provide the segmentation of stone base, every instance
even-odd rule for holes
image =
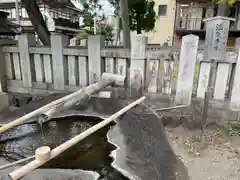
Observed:
[[[0,111],[2,111],[4,109],[9,107],[9,98],[7,93],[5,93],[1,92],[0,95]]]

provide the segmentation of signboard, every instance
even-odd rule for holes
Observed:
[[[225,60],[226,56],[226,50],[228,39],[228,34],[229,30],[230,20],[235,20],[231,18],[219,17],[221,16],[217,17],[216,17],[205,20],[206,22],[206,35],[204,53],[204,59],[211,60]]]

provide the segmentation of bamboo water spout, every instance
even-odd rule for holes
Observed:
[[[21,178],[30,172],[34,170],[39,167],[53,158],[54,158],[59,155],[72,146],[76,144],[84,139],[98,130],[102,128],[122,115],[129,110],[135,106],[139,104],[145,100],[145,97],[141,97],[141,98],[126,106],[122,109],[114,114],[108,118],[95,125],[83,132],[73,138],[69,140],[57,147],[52,150],[50,154],[51,154],[49,158],[47,159],[42,159],[38,160],[36,159],[22,167],[10,173],[9,176],[13,180],[17,180]]]
[[[44,115],[43,121],[47,119],[51,118],[52,115],[58,111],[69,107],[84,99],[106,87],[110,85],[117,86],[122,86],[124,85],[126,81],[126,77],[125,76],[107,73],[103,73],[101,78],[99,82],[91,85],[87,87],[81,89],[73,93],[62,98],[52,102],[21,117],[11,122],[0,127],[0,133],[2,133],[8,130],[13,127],[18,125],[32,118],[37,116],[40,117]]]

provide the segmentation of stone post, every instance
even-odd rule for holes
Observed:
[[[18,36],[19,40],[19,50],[20,58],[21,70],[23,85],[24,87],[28,87],[28,88],[32,87],[32,74],[33,76],[32,67],[32,62],[30,61],[29,46],[34,46],[36,45],[35,36],[34,34],[27,34],[25,33]]]
[[[201,138],[201,146],[203,143],[203,139],[204,131],[207,125],[208,108],[209,104],[209,100],[212,93],[212,89],[213,83],[212,84],[214,62],[219,61],[225,61],[226,57],[226,52],[229,29],[230,21],[235,19],[225,17],[217,16],[218,17],[210,18],[205,20],[207,29],[206,30],[206,34],[204,52],[204,58],[205,60],[209,60],[211,64],[210,65],[208,82],[204,98],[204,104],[202,117]],[[224,99],[227,76],[228,74],[224,72],[218,71],[218,75],[217,73],[218,78],[216,82],[214,94],[215,99]],[[227,71],[229,64],[225,63],[227,64],[219,64],[218,69],[222,69],[223,71]]]
[[[144,89],[145,73],[146,63],[147,37],[140,35],[138,35],[132,40],[131,45],[131,58],[130,77],[130,96],[135,97],[137,97],[142,96]]]
[[[92,84],[97,82],[101,77],[102,72],[103,68],[103,65],[101,55],[101,48],[104,47],[104,37],[100,35],[96,35],[94,36],[89,36],[88,39],[88,59],[89,77],[89,84]]]
[[[199,37],[191,34],[186,36],[182,37],[182,42],[180,54],[179,74],[178,75],[177,88],[176,92],[175,103],[178,104],[190,105],[192,96],[193,86],[194,74],[198,47]]]
[[[53,69],[53,73],[54,89],[57,90],[63,90],[65,89],[66,79],[66,75],[67,71],[64,68],[64,67],[66,65],[66,61],[65,63],[63,53],[63,48],[67,46],[68,44],[68,37],[64,35],[56,33],[52,33],[51,36],[51,45],[52,59]]]

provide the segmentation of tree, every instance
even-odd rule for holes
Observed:
[[[105,18],[103,13],[101,13],[102,8],[100,4],[99,6],[98,0],[82,0],[82,3],[84,7],[82,16],[83,18],[83,25],[82,25],[80,30],[77,35],[77,39],[79,40],[86,39],[90,35],[96,34],[100,34],[105,36],[106,40],[111,41],[113,36],[113,32],[112,34],[113,29],[112,26],[106,24],[96,23],[98,22],[102,22],[100,21],[105,19]]]
[[[121,20],[122,29],[123,37],[123,47],[126,49],[130,49],[131,47],[131,40],[130,28],[129,17],[129,13],[128,0],[120,0],[119,5],[119,15],[121,18],[116,19],[119,21]],[[120,37],[120,22],[118,22],[117,37]],[[129,65],[128,68],[130,68]],[[130,64],[129,62],[128,64]]]
[[[156,20],[156,14],[154,10],[154,8],[155,2],[151,0],[150,1],[144,0],[135,2],[130,0],[129,3],[129,8],[130,14],[129,12],[130,22],[130,29],[132,30],[136,30],[138,34],[141,34],[142,30],[146,31],[150,31],[154,29]]]
[[[231,8],[235,8],[235,6],[237,6],[239,4],[240,0],[213,0],[214,3],[218,4],[218,11],[217,15],[220,16],[228,16],[230,14],[231,10]]]
[[[94,14],[92,14],[88,11],[85,11],[83,15],[83,24],[77,35],[77,38],[78,40],[87,39],[88,36],[90,35],[99,34],[104,35],[106,40],[111,41],[113,36],[113,27],[107,24],[103,24],[95,22],[97,23],[94,25]],[[96,29],[95,30],[97,32],[94,32],[94,26],[95,26]],[[99,22],[105,18],[103,17],[102,17]]]
[[[130,27],[130,29],[133,30],[137,31],[138,34],[141,34],[143,30],[144,31],[150,31],[154,29],[156,20],[156,14],[154,10],[154,8],[155,2],[152,0],[128,0],[129,13],[129,17],[130,23],[129,21]],[[119,0],[109,0],[110,4],[115,7],[115,14],[118,15],[119,15]]]
[[[37,4],[37,0],[22,0],[22,2],[34,27],[34,28],[43,44],[46,45],[50,45],[50,34],[47,27],[42,15]],[[82,12],[84,19],[84,23],[89,27],[93,27],[94,22],[93,17],[97,17],[98,15],[97,11],[101,11],[101,7],[98,3],[98,0],[81,0],[84,8]],[[43,0],[43,2],[47,4],[51,7],[57,8],[69,3],[70,3],[70,0]]]
[[[97,24],[96,29],[96,34],[103,35],[107,41],[112,41],[113,33],[113,27],[111,25],[105,24]],[[80,29],[76,37],[78,41],[79,40],[88,39],[86,38],[90,35],[94,35],[94,33],[93,28],[89,29]]]
[[[217,12],[217,16],[223,16],[235,18],[235,16],[232,16],[235,14],[236,6],[240,7],[239,6],[239,4],[240,0],[213,0],[213,2],[217,4],[218,8]]]
[[[103,35],[107,41],[112,41],[113,35],[113,27],[111,25],[105,24],[100,25],[98,26],[98,30],[99,34]]]
[[[99,4],[99,0],[81,0],[82,3],[84,7],[84,14],[87,14],[85,13],[92,15],[87,17],[91,17],[93,18],[93,22],[94,26],[93,25],[94,30],[94,34],[96,34],[96,23],[97,19],[98,19],[102,17],[100,12],[101,12],[102,8],[103,7]]]
[[[47,27],[42,15],[37,4],[37,0],[22,0],[22,3],[27,12],[33,26],[38,35],[38,36],[43,44],[46,45],[50,45],[50,34]],[[69,0],[42,0],[43,2],[47,4],[51,7],[59,7],[69,3]]]
[[[40,39],[44,45],[50,45],[50,34],[47,27],[45,23],[42,15],[40,11],[38,6],[37,5],[36,0],[22,0],[22,2],[34,27]]]
[[[232,7],[233,6],[240,2],[240,0],[215,0],[215,2],[219,3],[228,4],[228,6]]]

